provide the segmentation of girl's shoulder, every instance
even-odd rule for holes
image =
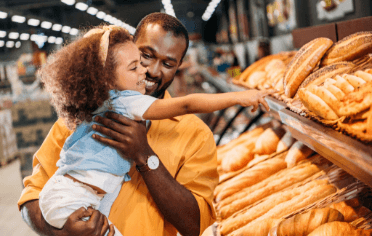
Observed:
[[[109,94],[110,99],[113,99],[119,97],[123,97],[136,96],[141,95],[145,96],[144,95],[137,91],[131,90],[125,90],[121,91],[117,90],[111,90],[110,89]]]

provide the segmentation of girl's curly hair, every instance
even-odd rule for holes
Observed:
[[[114,87],[116,80],[116,74],[115,72],[117,67],[116,54],[117,49],[125,43],[134,40],[128,31],[121,27],[117,27],[111,31],[109,39],[109,48],[105,64],[104,66],[98,55],[100,48],[100,41],[103,33],[94,34],[88,37],[82,37],[76,40],[49,56],[47,63],[37,72],[45,86],[45,89],[52,95],[51,103],[55,108],[59,117],[63,119],[69,129],[73,130],[78,125],[84,121],[92,121],[92,113],[99,107],[103,105],[103,102],[109,98],[109,90]],[[95,28],[103,28],[103,26],[99,26]]]

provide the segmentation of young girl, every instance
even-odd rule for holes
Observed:
[[[91,127],[94,122],[92,118],[97,115],[103,116],[106,111],[113,111],[135,120],[149,120],[164,119],[191,113],[207,113],[226,108],[233,105],[252,106],[257,107],[260,102],[267,107],[263,99],[270,92],[260,92],[256,90],[219,94],[195,94],[177,98],[165,99],[159,99],[145,95],[145,80],[147,70],[141,64],[140,52],[132,41],[132,37],[125,29],[115,26],[103,26],[91,30],[82,38],[59,50],[49,58],[47,63],[39,72],[46,89],[52,94],[52,102],[59,116],[74,133],[67,139],[60,154],[60,159],[57,163],[58,169],[44,187],[40,194],[39,199],[40,208],[45,219],[52,226],[62,228],[70,214],[82,207],[91,207],[98,209],[101,200],[106,193],[111,193],[125,181],[131,180],[127,173],[131,167],[130,157],[123,156],[115,149],[96,141],[91,136],[96,133]]]

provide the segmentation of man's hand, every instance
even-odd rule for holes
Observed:
[[[113,224],[109,226],[107,218],[102,214],[99,211],[89,208],[86,210],[82,207],[70,215],[62,229],[58,229],[48,224],[43,217],[39,205],[39,200],[35,200],[24,203],[21,208],[22,216],[25,222],[36,232],[41,235],[56,236],[74,236],[76,235],[83,236],[87,235],[104,236],[107,230],[110,230],[108,236],[114,236],[115,232]],[[91,218],[87,221],[84,221],[80,218],[89,217]]]
[[[146,164],[147,157],[151,155],[155,154],[149,145],[147,141],[146,130],[144,123],[140,123],[132,120],[123,116],[111,112],[107,112],[106,115],[107,118],[96,116],[95,121],[105,126],[93,125],[93,129],[111,138],[112,139],[105,138],[101,136],[97,135],[93,135],[93,138],[103,143],[115,148],[122,153],[127,157],[132,159],[137,165],[142,165]]]

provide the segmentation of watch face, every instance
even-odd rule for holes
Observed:
[[[147,162],[148,166],[151,170],[154,170],[158,168],[159,164],[159,158],[157,156],[153,155],[149,157]]]

